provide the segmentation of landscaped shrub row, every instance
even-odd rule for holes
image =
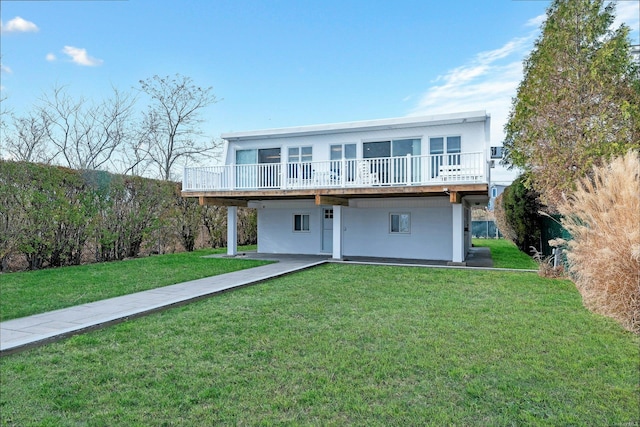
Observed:
[[[200,239],[215,248],[226,244],[226,209],[217,207],[200,207],[195,200],[186,200],[180,197],[180,183],[154,180],[135,176],[116,175],[101,171],[80,171],[61,167],[22,162],[0,161],[0,271],[6,271],[11,266],[33,269],[121,259],[138,256],[144,252],[159,252],[194,249],[203,229],[209,238]],[[241,228],[239,244],[253,244],[256,238],[254,212],[241,209],[239,222]]]

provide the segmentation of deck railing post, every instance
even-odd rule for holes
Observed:
[[[284,155],[280,164],[278,164],[279,168],[276,166],[274,173],[275,176],[279,175],[279,183],[276,179],[274,182],[275,187],[280,188],[286,188],[287,176],[287,163],[284,159]],[[279,174],[277,173],[279,170]]]
[[[187,166],[183,167],[183,174],[182,185],[182,189],[183,191],[189,189],[187,183],[188,182],[187,177]]]

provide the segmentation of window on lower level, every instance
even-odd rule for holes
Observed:
[[[307,232],[310,230],[309,226],[310,222],[310,218],[309,214],[294,214],[294,226],[293,228],[294,232]]]
[[[410,233],[410,222],[411,218],[409,213],[390,213],[390,233],[397,233],[406,234]]]

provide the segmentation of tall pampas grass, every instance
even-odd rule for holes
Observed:
[[[608,165],[594,169],[590,176],[579,181],[576,191],[559,206],[559,212],[563,215],[562,224],[574,238],[567,243],[567,256],[570,274],[582,296],[584,305],[592,311],[614,318],[626,328],[640,334],[640,156],[635,150],[625,156],[614,159]]]

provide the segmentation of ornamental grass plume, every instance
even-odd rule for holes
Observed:
[[[578,181],[577,190],[559,206],[559,212],[563,215],[562,224],[573,238],[567,244],[567,256],[570,274],[582,296],[584,305],[594,312],[614,318],[627,329],[640,335],[640,157],[637,151],[630,151],[623,157],[615,158],[607,165],[593,169],[593,174]]]

